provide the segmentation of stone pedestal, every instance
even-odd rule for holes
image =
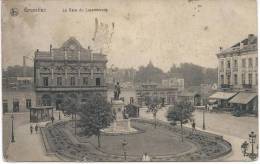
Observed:
[[[110,127],[102,130],[105,133],[127,133],[125,134],[138,131],[137,130],[131,127],[130,119],[124,119],[123,114],[125,104],[124,104],[122,100],[113,100],[112,103],[112,112],[115,113],[116,117],[115,121],[114,121]]]

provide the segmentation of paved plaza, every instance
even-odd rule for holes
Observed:
[[[15,114],[15,124],[14,128],[15,132],[15,143],[9,143],[11,136],[11,123],[10,114],[5,114],[3,120],[4,121],[3,126],[4,133],[3,140],[4,151],[6,155],[8,161],[57,161],[61,160],[54,156],[47,156],[46,151],[44,147],[42,137],[39,132],[36,135],[35,133],[31,135],[29,129],[29,112],[19,113]],[[205,115],[206,131],[223,136],[225,140],[226,140],[232,144],[232,153],[220,159],[227,161],[232,161],[249,160],[243,157],[241,153],[240,147],[243,141],[248,140],[248,135],[252,130],[258,134],[258,119],[255,117],[235,117],[228,113],[212,113],[206,112]],[[196,128],[202,130],[202,111],[196,111],[193,113],[196,123]],[[157,114],[157,119],[167,122],[166,116],[167,108],[162,108]],[[145,108],[141,108],[140,113],[140,117],[146,119],[153,119],[152,113],[148,113]],[[116,150],[121,150],[116,148],[122,145],[119,144],[115,144],[114,147],[109,148],[107,151]],[[138,143],[137,141],[136,145],[132,145],[134,150],[134,147],[140,147],[145,146]],[[150,133],[157,133],[158,136],[162,134],[159,129]],[[58,119],[58,112],[55,112],[54,114],[56,122]],[[150,153],[155,153],[155,149],[149,147]],[[62,115],[61,120],[66,120],[71,119],[65,117]],[[167,145],[170,148],[174,146],[174,142],[171,142],[171,144]],[[90,139],[93,144],[96,144],[96,139]],[[38,124],[43,127],[47,122],[42,122],[44,123]],[[122,140],[123,138],[119,136],[118,140]],[[192,126],[189,123],[184,126]],[[113,144],[105,142],[101,144]],[[140,152],[133,152],[133,156],[135,153],[139,154]],[[150,142],[148,139],[144,142]],[[137,148],[141,151],[142,149]],[[116,153],[121,153],[119,152],[113,152]],[[164,150],[167,152],[167,149]]]
[[[232,147],[232,153],[225,157],[225,160],[230,161],[234,161],[247,160],[249,159],[242,156],[240,145],[246,140],[248,141],[248,134],[252,131],[254,131],[258,136],[258,121],[257,117],[246,116],[242,117],[235,117],[230,114],[232,113],[215,113],[205,112],[205,121],[206,129],[205,131],[220,135],[222,135],[227,141],[231,143]],[[200,130],[202,130],[203,120],[203,112],[199,110],[198,110],[193,113],[193,114],[196,124],[196,128]],[[159,110],[157,114],[157,119],[168,122],[166,116],[167,112],[167,108],[162,108],[164,109]],[[141,112],[140,116],[144,118],[150,119],[154,119],[152,113],[147,113],[146,111],[146,107],[139,111]],[[184,125],[191,128],[191,124],[188,123]]]
[[[11,114],[5,114],[3,118],[3,129],[4,133],[3,138],[3,151],[5,155],[6,160],[9,161],[60,161],[54,156],[46,156],[45,149],[43,145],[42,138],[42,137],[39,130],[37,134],[36,134],[34,130],[33,134],[30,134],[29,112],[26,112],[22,113],[14,113],[14,130],[15,142],[13,143],[10,142],[11,136]],[[58,112],[55,112],[54,115],[55,119],[58,120]],[[40,126],[46,126],[44,125],[48,122],[44,122],[37,124]],[[66,119],[65,117],[61,115],[62,119]],[[31,124],[34,125],[36,124]]]

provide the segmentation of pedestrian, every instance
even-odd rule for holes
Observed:
[[[35,131],[37,135],[38,128],[38,125],[36,123],[35,127]]]
[[[195,127],[196,125],[194,120],[193,119],[192,128],[192,134],[194,134],[196,130]]]
[[[52,123],[53,125],[54,119],[53,115],[51,118]]]
[[[33,127],[34,126],[30,125],[30,129],[31,135],[33,132]]]
[[[142,161],[145,162],[150,162],[151,160],[150,156],[147,155],[147,153],[143,153],[145,154],[142,156]]]

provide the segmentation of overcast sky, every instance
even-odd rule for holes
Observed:
[[[189,62],[203,66],[210,67],[217,67],[217,61],[216,54],[220,45],[226,48],[238,42],[246,37],[250,33],[257,34],[256,0],[165,0],[161,1],[157,0],[132,0],[88,1],[46,0],[39,1],[29,0],[23,1],[9,1],[4,3],[2,31],[3,36],[2,45],[2,65],[5,67],[11,65],[22,65],[22,55],[33,56],[34,50],[39,49],[45,51],[49,50],[50,43],[56,48],[60,47],[70,36],[74,36],[86,49],[89,45],[93,45],[92,39],[95,29],[95,18],[110,26],[114,22],[114,31],[109,49],[104,50],[107,54],[109,62],[108,67],[112,64],[121,68],[132,67],[137,68],[141,65],[146,65],[151,60],[155,65],[167,72],[173,63],[178,64],[184,62]],[[65,13],[61,11],[64,8],[84,9],[87,8],[107,8],[109,12],[69,12]],[[24,12],[24,7],[31,8],[45,8],[48,12],[40,13],[32,13]],[[10,8],[17,8],[19,12],[18,16],[12,17],[10,14]],[[30,65],[33,63],[28,61]]]

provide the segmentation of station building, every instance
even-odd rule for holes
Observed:
[[[78,103],[86,101],[89,96],[95,94],[100,94],[106,98],[107,94],[107,88],[105,84],[105,79],[104,72],[105,74],[107,60],[106,55],[100,53],[96,53],[92,51],[89,46],[87,49],[83,48],[81,44],[74,37],[68,38],[68,40],[64,42],[60,48],[52,48],[51,44],[49,51],[41,51],[37,49],[35,53],[34,64],[34,79],[36,98],[36,106],[54,106],[57,110],[66,97],[70,97],[76,99]]]

